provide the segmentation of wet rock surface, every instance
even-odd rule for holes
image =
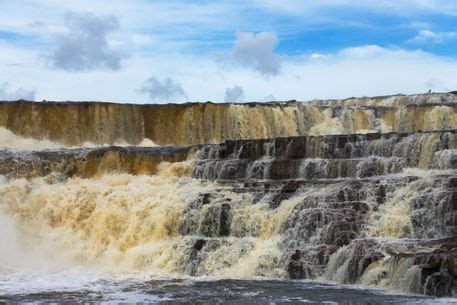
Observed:
[[[256,140],[248,140],[228,141],[219,145],[208,145],[200,149],[193,171],[193,176],[197,178],[230,180],[251,179],[326,179],[349,178],[363,178],[398,173],[406,168],[415,167],[426,169],[441,169],[456,168],[457,152],[457,133],[453,131],[438,131],[425,133],[405,134],[392,133],[382,134],[322,136],[315,136]]]

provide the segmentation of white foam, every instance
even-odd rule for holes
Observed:
[[[57,142],[46,139],[35,139],[27,137],[23,137],[15,134],[9,130],[2,127],[0,127],[0,149],[30,150],[60,149],[64,148],[93,147],[100,147],[113,145],[123,147],[133,146],[148,147],[158,147],[158,145],[151,140],[147,138],[143,139],[140,143],[136,144],[132,144],[125,141],[116,141],[110,145],[110,143],[96,144],[88,141],[81,144],[81,146],[72,146]]]

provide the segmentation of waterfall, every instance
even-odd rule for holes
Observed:
[[[196,103],[160,105],[143,105],[85,102],[0,102],[0,126],[21,137],[55,142],[68,146],[83,146],[85,142],[97,145],[123,143],[138,145],[144,140],[163,146],[170,145],[192,145],[206,143],[218,143],[228,140],[270,138],[312,135],[347,134],[378,132],[411,132],[451,129],[457,129],[457,109],[455,105],[457,98],[453,93],[424,96],[395,96],[367,99],[369,98],[323,101],[232,104]],[[0,142],[0,147],[5,144]]]
[[[134,271],[146,273],[153,278],[206,277],[233,279],[273,278],[278,279],[308,279],[369,286],[416,294],[455,296],[457,216],[457,106],[454,94],[424,95],[302,102],[233,104],[135,105],[92,103],[38,103],[26,102],[0,103],[0,222],[6,229],[1,243],[9,246],[0,252],[1,262],[15,267],[22,260],[33,266],[48,264],[64,267],[77,266],[118,274]]]

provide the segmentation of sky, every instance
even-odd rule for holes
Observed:
[[[141,103],[194,102],[198,101],[231,102],[285,100],[303,100],[420,93],[429,91],[442,92],[457,90],[457,0],[232,0],[211,1],[157,0],[17,0],[0,0],[0,100],[96,101]]]

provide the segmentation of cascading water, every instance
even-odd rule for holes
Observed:
[[[451,93],[410,96],[398,96],[327,101],[231,104],[197,103],[157,105],[141,105],[85,102],[78,103],[64,102],[0,102],[0,126],[21,137],[57,142],[67,146],[83,146],[88,142],[96,145],[122,143],[137,145],[146,139],[158,145],[190,145],[208,143],[219,143],[227,140],[286,137],[310,135],[347,134],[374,132],[408,132],[457,129],[457,96]]]
[[[6,229],[0,240],[4,246],[0,253],[0,289],[17,296],[17,282],[26,283],[41,273],[58,274],[66,270],[87,276],[88,284],[102,275],[152,280],[169,279],[303,279],[346,284],[357,284],[414,294],[451,296],[456,294],[457,226],[457,136],[456,101],[452,94],[426,96],[398,97],[303,103],[228,105],[206,104],[151,106],[89,104],[78,110],[79,103],[59,104],[4,103],[0,105],[0,124],[10,129],[0,128],[0,224]],[[24,117],[39,117],[39,123],[11,121],[18,111],[15,107],[25,110]],[[55,123],[62,128],[76,128],[71,133],[65,134],[51,128],[45,133],[41,128]],[[175,124],[183,127],[180,134],[167,134],[166,129]],[[162,144],[202,144],[183,147],[157,147],[152,141]],[[85,116],[91,128],[79,126],[80,115]],[[251,126],[252,115],[257,119],[257,127]],[[127,142],[138,145],[125,147]],[[67,119],[69,127],[62,125]]]

